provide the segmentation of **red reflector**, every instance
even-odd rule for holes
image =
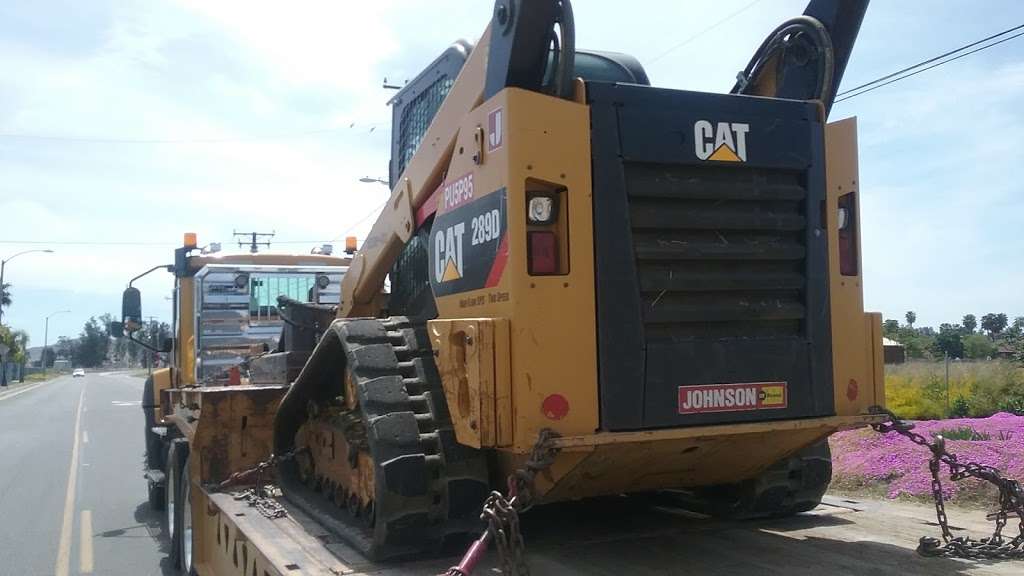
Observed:
[[[528,233],[528,266],[530,275],[550,275],[558,273],[558,255],[557,238],[554,232],[548,231],[535,231]]]
[[[569,402],[565,397],[559,394],[553,394],[545,398],[542,404],[542,413],[548,418],[552,420],[559,420],[565,417],[569,411]]]

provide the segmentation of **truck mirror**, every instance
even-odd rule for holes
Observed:
[[[160,350],[164,353],[169,353],[173,351],[174,345],[174,337],[165,337],[161,343]]]
[[[112,321],[109,325],[109,333],[112,337],[117,338],[123,338],[125,334],[124,333],[124,323],[116,321]]]
[[[123,330],[129,333],[134,332],[142,328],[141,293],[137,288],[129,287],[124,291],[122,299],[122,316]]]

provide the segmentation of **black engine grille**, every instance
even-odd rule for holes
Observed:
[[[684,339],[800,335],[806,312],[805,281],[806,191],[797,172],[775,170],[630,163],[624,166],[630,217],[645,328],[648,338]]]
[[[828,251],[821,218],[825,197],[824,132],[819,108],[812,102],[679,91],[631,85],[587,82],[587,97],[590,104],[601,424],[606,430],[629,430],[822,416],[835,412],[831,366],[831,324],[828,291]],[[681,398],[688,387],[774,383],[785,389],[785,406],[728,411],[684,409]],[[732,149],[734,161],[712,160],[706,152],[710,145]]]

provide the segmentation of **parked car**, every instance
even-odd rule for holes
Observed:
[[[77,368],[73,370],[72,375],[74,377],[84,377],[85,375],[85,370],[82,368]]]

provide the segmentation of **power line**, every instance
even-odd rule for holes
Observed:
[[[842,96],[872,85],[881,82],[919,67],[936,61],[964,50],[970,48],[1019,29],[1024,28],[1024,23],[985,38],[921,62],[858,86],[838,93],[837,96]]]
[[[379,213],[388,202],[390,199],[385,201],[369,212],[356,222],[350,226],[344,231],[336,237],[329,241],[332,243],[338,241],[351,231],[363,223],[371,217]]]
[[[943,65],[1009,41],[1024,35],[1024,31],[1013,35],[947,59],[935,63],[930,66],[914,70],[923,65],[932,62],[970,47],[1015,30],[1022,29],[1024,25],[1020,25],[980,41],[969,44],[940,56],[927,60],[898,72],[880,78],[856,88],[844,92],[841,94],[850,94],[844,97],[835,99],[835,104],[886,86]],[[910,70],[915,71],[901,76],[897,75]],[[870,85],[870,87],[853,93],[851,92]]]
[[[743,13],[762,1],[763,0],[754,0],[727,16],[670,48],[652,59],[648,60],[648,65],[652,64],[665,57],[676,50],[690,43]]]
[[[357,123],[352,123],[347,127],[328,128],[299,132],[262,135],[232,138],[195,138],[173,139],[144,139],[101,137],[81,137],[24,133],[0,133],[0,138],[27,140],[93,144],[134,145],[175,145],[239,143],[300,138],[304,137],[338,133],[356,128]],[[361,128],[370,128],[361,134],[374,133],[380,122],[366,125],[357,125]]]

